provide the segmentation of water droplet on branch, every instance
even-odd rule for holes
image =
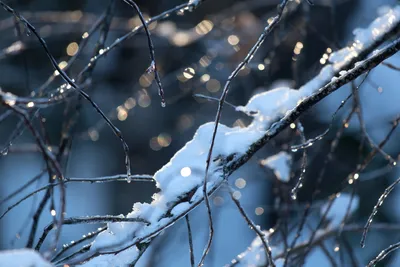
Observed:
[[[152,73],[156,71],[156,65],[155,61],[152,61],[149,67],[147,68],[146,73]]]

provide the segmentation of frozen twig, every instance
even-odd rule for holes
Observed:
[[[331,117],[331,121],[326,130],[322,133],[313,138],[307,140],[302,142],[301,144],[291,146],[292,151],[296,151],[300,149],[305,149],[311,146],[316,142],[322,140],[330,131],[333,126],[334,122],[334,120],[336,117],[339,111],[344,107],[347,102],[353,95],[354,94],[350,94],[342,101],[341,102],[339,106],[332,115]]]
[[[396,243],[391,245],[387,248],[383,250],[372,260],[368,263],[367,267],[372,267],[376,265],[376,264],[382,260],[388,255],[396,250],[400,248],[400,242]]]
[[[126,174],[122,174],[118,175],[108,176],[89,178],[77,178],[73,177],[64,179],[66,183],[71,182],[82,182],[95,183],[114,182],[118,181],[121,182],[125,182],[129,180],[130,178],[130,181],[139,182],[155,182],[152,175],[143,174],[127,176]]]
[[[63,182],[63,176],[60,165],[54,155],[46,146],[39,132],[34,127],[29,119],[29,115],[25,111],[21,109],[13,103],[8,102],[0,98],[0,103],[6,105],[6,107],[13,111],[21,117],[31,132],[40,148],[43,154],[45,161],[49,163],[49,171],[52,167],[60,181],[60,214],[60,218],[57,223],[58,228],[56,234],[55,243],[57,242],[60,235],[62,223],[64,218],[65,208],[66,203],[65,202],[65,186]],[[7,212],[0,216],[0,220],[4,216]],[[7,211],[11,210],[9,208]]]
[[[208,241],[200,261],[199,266],[203,265],[205,257],[209,251],[212,242],[213,236],[213,228],[212,219],[208,197],[207,192],[207,177],[210,165],[211,158],[218,129],[218,127],[222,114],[222,109],[229,91],[231,83],[238,74],[242,68],[246,66],[252,59],[267,37],[270,33],[280,21],[284,10],[287,4],[288,4],[288,0],[283,0],[278,6],[278,12],[276,16],[267,25],[259,37],[257,41],[250,50],[242,62],[238,64],[238,65],[228,78],[227,82],[225,83],[223,91],[220,98],[217,112],[214,124],[214,128],[206,163],[206,167],[204,180],[203,187],[203,192],[207,209],[209,221],[209,228],[210,232]]]
[[[104,22],[107,18],[107,12],[109,12],[109,8],[93,23],[92,27],[88,30],[86,38],[82,38],[78,45],[78,50],[67,62],[67,64],[63,69],[66,73],[73,64],[84,49],[93,35]],[[54,81],[57,76],[58,72],[53,72],[53,74],[39,87],[38,91],[41,92],[46,88]]]
[[[41,187],[26,195],[15,203],[7,208],[7,210],[0,215],[0,220],[9,212],[14,208],[24,201],[40,192],[61,184],[65,185],[66,184],[71,182],[94,183],[117,182],[117,181],[121,182],[125,182],[129,180],[137,182],[154,182],[153,176],[149,175],[132,175],[129,177],[125,175],[106,176],[102,177],[88,178],[65,178],[62,182],[56,183],[51,183],[47,185]],[[1,201],[1,204],[9,199],[17,193],[14,193]],[[39,177],[44,174],[41,173],[34,178]],[[19,190],[15,192],[19,192]]]
[[[377,203],[374,207],[364,227],[362,238],[360,243],[361,247],[365,246],[366,237],[369,229],[372,223],[374,217],[378,211],[380,207],[384,202],[384,201],[390,193],[400,181],[400,177],[398,179],[385,189],[384,193],[379,198]],[[387,140],[394,131],[394,130],[397,126],[398,122],[396,120],[391,130],[385,139],[384,142]]]
[[[260,239],[264,248],[266,256],[266,258],[268,262],[268,266],[276,267],[274,266],[276,266],[272,258],[272,255],[271,248],[268,242],[267,234],[264,232],[260,230],[259,226],[256,225],[250,218],[244,210],[239,201],[239,200],[235,198],[233,189],[228,184],[227,186],[229,187],[229,191],[232,201],[234,202],[242,216],[245,220],[250,228],[250,229],[254,231]]]
[[[126,3],[135,9],[138,14],[139,17],[143,26],[147,37],[150,54],[151,61],[150,66],[147,71],[148,73],[154,72],[156,81],[159,89],[159,94],[161,98],[161,104],[164,108],[165,104],[164,91],[162,86],[161,81],[157,67],[156,63],[154,46],[151,38],[151,34],[148,28],[147,23],[144,18],[143,15],[138,6],[134,1],[130,0],[122,0]]]
[[[81,72],[78,77],[90,67],[92,63],[96,62],[100,59],[104,57],[111,51],[116,47],[120,45],[124,42],[128,40],[138,33],[140,30],[144,29],[144,24],[138,26],[133,29],[128,33],[118,38],[110,45],[102,50],[102,52],[91,58],[90,63],[86,65],[86,66]],[[188,1],[188,2],[174,7],[159,14],[151,18],[146,21],[147,25],[149,25],[154,22],[167,18],[172,14],[179,11],[190,10],[202,1],[195,1],[199,3],[191,2],[193,1]]]
[[[63,225],[86,224],[104,223],[115,222],[137,222],[145,224],[146,224],[150,223],[144,219],[140,218],[127,218],[123,216],[113,216],[108,215],[104,216],[95,216],[79,217],[65,218],[63,222]],[[48,224],[50,225],[46,226],[36,246],[35,247],[36,250],[39,250],[44,241],[48,234],[55,226],[54,224]]]
[[[371,148],[372,148],[376,150],[387,160],[393,165],[395,161],[393,158],[376,145],[372,139],[369,135],[367,131],[364,119],[362,113],[362,107],[359,95],[359,89],[360,87],[364,82],[368,76],[370,72],[368,72],[360,83],[356,88],[354,85],[354,83],[352,83],[352,93],[354,97],[354,104],[356,109],[356,113],[359,121],[361,130],[363,135],[367,140]]]
[[[129,149],[127,144],[124,139],[120,130],[115,126],[98,106],[90,97],[87,93],[82,90],[75,82],[75,81],[68,76],[58,65],[57,62],[50,52],[48,47],[44,39],[39,35],[34,26],[27,21],[24,17],[19,14],[13,9],[2,1],[0,1],[0,5],[7,11],[14,15],[19,20],[24,23],[25,27],[35,35],[39,41],[48,56],[53,67],[70,86],[78,91],[93,107],[101,116],[107,123],[114,133],[120,140],[123,146],[125,153],[125,163],[127,171],[127,175],[130,176],[131,174],[129,154]]]
[[[302,156],[302,161],[301,165],[299,178],[294,187],[291,191],[291,198],[294,200],[296,200],[298,191],[303,185],[303,183],[305,176],[307,164],[307,152],[304,148]],[[301,142],[304,143],[306,142],[305,134],[304,133],[304,129],[301,123],[299,121],[297,124],[297,130],[299,133],[301,138]],[[292,150],[293,152],[293,147]]]
[[[191,267],[194,267],[195,265],[195,261],[194,252],[192,236],[192,232],[190,224],[189,215],[186,215],[185,218],[187,226],[188,232],[189,251],[190,255],[190,259]]]
[[[106,230],[107,228],[105,225],[104,227],[98,228],[96,231],[90,232],[81,238],[77,240],[75,240],[68,244],[65,244],[63,245],[61,250],[52,258],[52,262],[59,258],[59,257],[65,253],[70,249],[84,242],[93,238],[100,233]]]
[[[193,97],[207,99],[209,101],[217,101],[218,103],[219,99],[211,96],[208,96],[200,94],[194,94]],[[237,107],[229,102],[227,101],[225,101],[225,105],[226,104],[236,109]]]

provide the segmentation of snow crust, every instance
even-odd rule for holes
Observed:
[[[354,41],[352,45],[344,48],[338,51],[331,54],[329,61],[333,63],[335,70],[340,70],[346,62],[358,56],[358,55],[364,48],[372,45],[374,41],[379,40],[385,33],[389,31],[399,22],[400,18],[400,6],[397,6],[392,9],[386,7],[384,14],[373,21],[368,27],[364,29],[358,28],[353,31],[354,37]]]
[[[12,266],[19,267],[52,267],[53,265],[43,258],[37,251],[30,249],[19,249],[15,250],[8,250],[0,252],[0,267],[8,267]]]

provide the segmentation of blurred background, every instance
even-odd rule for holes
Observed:
[[[121,43],[98,61],[92,73],[86,77],[85,90],[123,134],[129,146],[133,174],[154,174],[191,138],[199,125],[214,120],[218,102],[195,95],[219,97],[227,78],[258,38],[268,19],[276,14],[277,0],[208,0],[193,12],[175,13],[163,20],[150,24],[157,63],[165,93],[167,106],[162,108],[153,74],[146,71],[151,62],[146,35],[142,31]],[[330,53],[351,43],[354,29],[368,26],[371,21],[399,1],[391,0],[313,0],[314,6],[296,0],[291,2],[279,26],[267,39],[248,67],[242,70],[232,84],[228,100],[233,106],[245,105],[252,95],[280,86],[298,88],[318,73],[325,64]],[[76,77],[89,62],[100,36],[98,31],[88,34],[112,2],[112,16],[104,48],[142,23],[135,11],[122,1],[83,1],[15,0],[6,2],[23,15],[46,41],[53,56],[72,78]],[[41,109],[34,115],[34,125],[41,129],[49,146],[58,151],[67,121],[72,121],[71,137],[65,150],[62,167],[66,177],[88,178],[125,173],[124,154],[120,141],[88,102],[75,96],[65,103]],[[63,82],[58,74],[51,83],[44,83],[55,71],[38,40],[22,26],[17,26],[13,16],[2,9],[0,13],[0,88],[20,96],[39,95],[50,96],[59,92]],[[271,170],[260,165],[260,160],[284,150],[292,155],[291,176],[295,180],[300,169],[301,153],[292,153],[289,146],[300,142],[294,131],[288,130],[277,137],[244,166],[232,175],[230,180],[244,208],[263,229],[271,229],[281,218],[280,205],[291,203],[288,194],[292,186],[279,181]],[[15,131],[21,128],[19,118],[0,107],[0,135],[2,154],[0,158],[0,201],[30,180],[30,185],[13,199],[1,203],[0,212],[28,193],[48,183],[48,174],[38,176],[46,166],[29,130]],[[97,184],[71,183],[67,185],[66,217],[129,213],[135,202],[149,202],[157,189],[152,182],[117,182]],[[398,115],[398,71],[380,65],[372,71],[359,92],[368,133],[376,143],[381,142],[391,127],[391,123]],[[224,266],[248,247],[255,236],[232,203],[226,189],[221,189],[211,197],[216,236],[205,266]],[[368,145],[361,146],[360,123],[353,117],[340,139],[339,145],[324,175],[316,204],[316,212],[369,151]],[[388,162],[378,155],[361,176],[355,192],[358,204],[349,222],[364,224],[377,200],[385,188],[399,176],[398,168],[387,168]],[[178,266],[189,266],[186,224],[179,222],[158,237],[139,262],[139,266]],[[294,222],[311,198],[315,183],[333,139],[353,105],[347,104],[333,121],[332,130],[326,137],[307,150],[309,155],[305,185],[299,192],[298,202],[293,205],[286,220]],[[0,221],[0,249],[20,248],[26,245],[32,222],[32,217],[45,193],[39,193],[14,209]],[[321,134],[330,124],[332,114],[351,91],[350,86],[344,86],[301,117],[308,138]],[[361,267],[382,250],[400,238],[399,232],[373,232],[365,249],[359,247],[360,233],[345,234]],[[192,225],[196,259],[200,256],[208,237],[207,214],[202,205],[190,214]],[[376,222],[396,224],[400,222],[399,190],[395,190],[387,200],[377,216]],[[175,0],[136,1],[147,19],[184,2]],[[252,119],[226,104],[221,122],[230,126],[246,126]],[[63,227],[61,242],[68,243],[95,229],[100,225],[77,225]],[[307,257],[306,266],[328,266],[332,263],[318,247]],[[398,141],[399,133],[395,132],[385,149],[394,159],[400,151]],[[334,253],[334,241],[330,250],[340,266],[351,266],[350,257],[344,252]],[[38,234],[51,220],[50,207],[47,203],[38,224]],[[400,259],[395,252],[380,266],[400,266]],[[400,66],[400,56],[395,54],[388,62]],[[86,38],[88,42],[76,57],[78,50]],[[72,65],[66,63],[76,56]]]

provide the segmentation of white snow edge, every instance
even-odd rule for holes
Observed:
[[[13,266],[20,267],[51,267],[55,265],[53,265],[42,257],[43,256],[33,249],[15,249],[17,250],[12,250],[0,251],[0,267],[9,267]]]

